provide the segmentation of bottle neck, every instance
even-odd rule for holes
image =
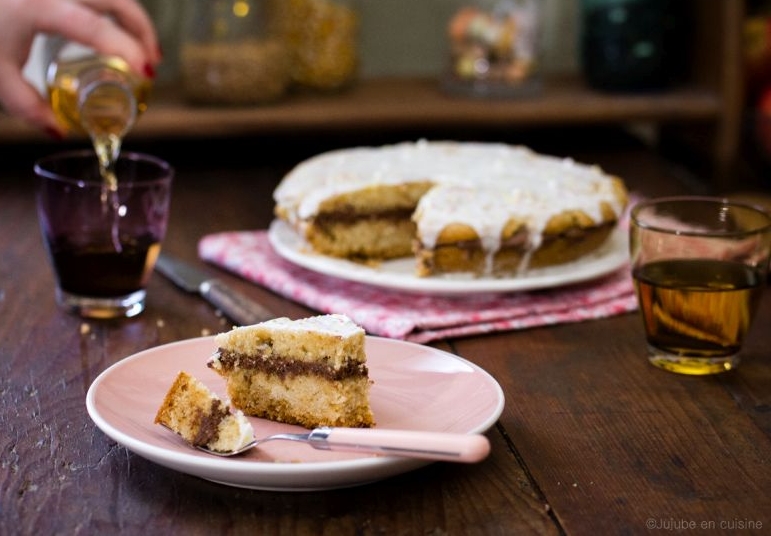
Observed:
[[[134,95],[133,86],[125,74],[104,65],[100,65],[81,72],[78,94],[78,104],[81,126],[92,136],[116,136],[121,137],[132,128],[137,117],[137,101]]]

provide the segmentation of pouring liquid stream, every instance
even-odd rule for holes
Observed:
[[[109,223],[109,241],[117,254],[124,250],[120,239],[119,224],[122,216],[118,185],[119,181],[116,166],[120,153],[123,138],[133,126],[138,116],[146,109],[150,86],[149,81],[139,79],[132,75],[127,64],[118,57],[89,57],[59,62],[49,73],[49,96],[54,112],[67,127],[89,135],[98,159],[99,170],[103,183],[101,198],[103,214]]]
[[[120,240],[119,227],[121,213],[118,189],[118,182],[115,167],[120,152],[121,138],[116,136],[108,135],[92,136],[93,145],[99,161],[99,169],[103,182],[101,196],[103,214],[111,220],[110,231],[111,241],[116,252],[120,253],[123,247]]]
[[[116,165],[120,152],[123,138],[133,124],[136,115],[135,108],[135,100],[132,94],[127,92],[121,85],[110,82],[106,82],[93,87],[81,100],[80,113],[82,126],[90,136],[99,162],[99,169],[103,182],[101,199],[103,212],[110,220],[111,241],[116,252],[122,252],[122,247],[119,234],[120,210],[120,202],[118,192],[118,178],[116,172]]]

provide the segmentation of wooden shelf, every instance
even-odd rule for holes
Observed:
[[[251,107],[194,107],[185,104],[173,87],[159,88],[148,110],[132,132],[132,137],[206,137],[297,132],[308,130],[342,130],[462,127],[499,128],[512,127],[645,121],[677,123],[716,120],[720,113],[721,103],[718,95],[700,88],[681,88],[657,94],[627,95],[604,94],[588,89],[578,78],[545,80],[539,95],[529,97],[489,100],[451,96],[442,92],[435,79],[381,78],[363,80],[345,92],[330,95],[308,94],[293,94],[274,104]],[[0,140],[13,141],[38,138],[39,134],[9,118],[0,118]]]
[[[739,150],[743,103],[742,72],[742,27],[744,16],[744,0],[718,0],[707,2],[689,0],[693,21],[688,72],[683,72],[684,85],[661,93],[633,94],[608,94],[589,89],[580,77],[544,79],[541,91],[534,96],[502,100],[456,97],[443,93],[436,78],[365,78],[346,91],[334,94],[295,93],[271,105],[248,107],[194,107],[185,103],[178,87],[158,87],[148,109],[131,134],[132,139],[200,138],[334,132],[365,136],[369,133],[403,130],[418,134],[423,130],[430,134],[442,129],[494,129],[645,122],[654,124],[667,142],[687,140],[718,175],[731,176],[727,171]],[[0,143],[44,141],[48,138],[16,120],[0,115]]]
[[[720,112],[720,100],[716,94],[697,89],[683,89],[656,95],[629,96],[605,95],[586,89],[579,80],[555,80],[546,82],[541,93],[536,97],[502,100],[486,100],[450,96],[443,93],[434,79],[387,78],[362,81],[348,91],[335,95],[292,95],[280,102],[267,106],[247,108],[192,108],[170,98],[160,99],[137,127],[137,135],[177,135],[190,136],[326,129],[338,130],[351,129],[438,128],[445,126],[496,127],[632,121],[636,120],[669,121],[678,122],[700,120],[714,121]]]

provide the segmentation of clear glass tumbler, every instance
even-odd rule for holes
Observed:
[[[37,208],[43,239],[51,261],[56,279],[56,301],[65,310],[89,318],[134,317],[145,309],[146,284],[153,269],[165,235],[168,218],[174,169],[169,163],[150,155],[128,152],[121,154],[116,164],[117,188],[110,187],[102,178],[97,157],[92,149],[59,153],[44,157],[35,163],[34,171],[38,181]]]
[[[744,340],[751,327],[767,278],[771,245],[771,215],[758,207],[717,198],[697,197],[678,197],[649,200],[636,205],[631,212],[630,241],[632,270],[647,340],[650,362],[663,369],[685,374],[700,375],[722,372],[736,368]]]

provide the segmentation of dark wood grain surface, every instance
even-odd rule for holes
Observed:
[[[148,307],[137,319],[90,323],[59,311],[53,301],[53,279],[36,225],[31,159],[53,149],[53,145],[28,148],[5,147],[0,187],[0,534],[567,534],[571,535],[671,533],[684,528],[711,534],[737,534],[755,526],[758,535],[771,529],[771,295],[766,295],[738,371],[719,376],[697,379],[659,371],[646,363],[640,321],[634,313],[604,320],[441,341],[433,345],[475,362],[491,373],[505,391],[506,404],[498,423],[488,433],[493,448],[490,457],[478,465],[433,464],[413,472],[355,488],[318,492],[282,493],[231,488],[172,471],[141,458],[106,437],[89,418],[84,402],[87,389],[99,373],[126,356],[153,346],[227,329],[227,323],[203,301],[180,291],[157,274],[150,279]],[[168,158],[178,167],[166,250],[213,271],[245,293],[283,316],[300,317],[314,312],[198,261],[195,244],[205,233],[266,227],[272,218],[272,191],[283,172],[313,149],[256,140],[242,140],[214,155],[202,144],[191,146],[162,141],[142,147]],[[644,148],[601,137],[593,140],[581,135],[574,143],[538,138],[535,148],[597,164],[622,176],[633,190],[649,196],[689,191],[680,172]]]

